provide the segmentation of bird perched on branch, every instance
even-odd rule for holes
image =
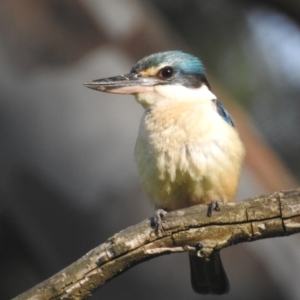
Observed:
[[[156,209],[162,209],[168,211],[189,207],[198,204],[209,204],[208,216],[214,210],[219,208],[219,202],[229,202],[234,200],[237,190],[244,153],[244,148],[231,117],[222,104],[212,92],[205,73],[204,66],[198,58],[180,51],[168,51],[150,55],[141,60],[133,66],[129,74],[97,80],[85,83],[87,87],[109,93],[132,94],[145,110],[140,123],[139,132],[135,148],[135,157],[142,184],[146,192]],[[221,294],[229,292],[229,283],[218,251],[213,251],[208,258],[199,257],[194,253],[190,253],[191,274],[193,290],[201,294]],[[156,215],[157,222],[159,222],[160,211]]]

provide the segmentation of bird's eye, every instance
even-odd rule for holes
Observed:
[[[171,78],[174,74],[175,72],[173,68],[172,67],[168,67],[168,66],[160,70],[159,75],[161,77],[165,79],[167,79]]]

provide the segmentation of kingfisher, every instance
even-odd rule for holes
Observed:
[[[223,105],[212,92],[202,62],[195,56],[179,51],[168,51],[150,55],[137,62],[128,74],[86,82],[85,86],[102,92],[134,95],[136,100],[145,109],[140,122],[138,137],[135,146],[135,159],[143,188],[157,211],[155,218],[158,227],[164,212],[185,208],[199,204],[208,204],[208,218],[214,210],[220,210],[219,204],[234,201],[238,186],[242,163],[245,155],[244,147],[239,136],[232,118]],[[201,294],[223,294],[229,292],[229,282],[220,257],[219,251],[214,250],[207,258],[200,257],[194,252],[189,252],[192,286],[195,292]]]

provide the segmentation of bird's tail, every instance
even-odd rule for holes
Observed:
[[[202,294],[223,294],[228,293],[229,289],[229,282],[223,266],[221,260],[220,256],[219,251],[213,251],[211,255],[207,258],[202,258],[197,256],[196,253],[189,253],[191,273],[191,278],[193,290],[197,293]]]

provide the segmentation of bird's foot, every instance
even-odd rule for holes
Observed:
[[[164,220],[165,216],[167,213],[168,212],[163,209],[158,209],[153,217],[152,222],[152,226],[154,229],[155,230],[159,230],[164,231],[163,228],[162,221]]]
[[[216,200],[212,200],[208,205],[207,216],[210,217],[212,216],[212,212],[214,211],[218,211],[219,213],[220,209],[220,201]]]

